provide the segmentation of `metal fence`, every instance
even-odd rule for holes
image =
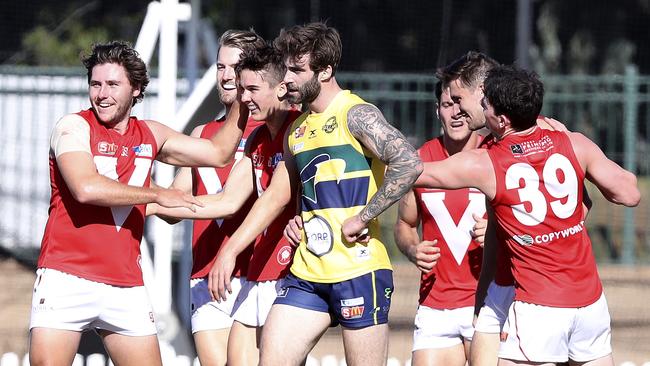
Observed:
[[[87,84],[83,69],[0,67],[0,191],[3,213],[0,221],[0,245],[15,252],[33,256],[37,252],[46,220],[49,200],[49,173],[47,161],[50,132],[56,120],[65,114],[87,108]],[[639,76],[631,66],[625,75],[581,76],[551,75],[543,76],[546,90],[544,114],[562,121],[572,130],[582,132],[596,142],[609,157],[639,174],[644,198],[648,197],[647,177],[650,173],[648,134],[650,130],[650,76]],[[439,134],[440,124],[435,115],[434,76],[413,74],[356,73],[340,73],[336,75],[343,85],[379,107],[389,121],[401,130],[415,146]],[[650,237],[647,222],[648,203],[643,200],[641,208],[625,209],[603,202],[591,186],[595,203],[588,224],[599,261],[650,263]],[[142,118],[150,118],[155,115],[157,88],[157,79],[153,77],[144,103],[136,104],[134,114]],[[178,108],[185,100],[188,93],[187,83],[180,80],[178,94]],[[177,225],[175,247],[177,251],[181,249],[184,226]],[[215,102],[215,113],[221,108]],[[392,217],[385,220],[390,227]]]

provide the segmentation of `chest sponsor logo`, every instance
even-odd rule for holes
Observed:
[[[338,129],[338,124],[336,120],[336,117],[330,117],[325,123],[322,128],[323,131],[329,134],[330,133],[332,133],[337,127]]]
[[[97,149],[100,154],[107,155],[115,155],[118,149],[118,145],[114,143],[110,143],[105,141],[98,142]]]
[[[294,144],[292,149],[294,153],[297,152],[298,152],[304,149],[304,142],[299,142],[301,143]]]
[[[472,232],[475,222],[472,216],[473,212],[479,216],[483,216],[486,212],[485,203],[485,196],[479,192],[470,190],[468,197],[468,202],[462,216],[457,225],[451,215],[445,203],[445,192],[426,192],[421,195],[423,201],[427,209],[435,221],[445,241],[458,265],[462,263],[472,239]]]
[[[315,255],[319,257],[328,253],[332,250],[333,244],[333,235],[331,227],[325,219],[319,216],[315,216],[304,223],[304,229],[307,240],[307,248]]]
[[[275,168],[282,159],[283,155],[281,152],[277,152],[269,158],[267,165],[267,166],[272,168],[275,169]]]
[[[533,236],[526,234],[513,235],[512,239],[518,244],[525,247],[527,246],[549,244],[559,239],[563,239],[581,233],[584,229],[584,221],[582,221],[574,226],[566,227],[557,231],[549,232],[538,235]]]
[[[306,129],[306,126],[298,126],[294,131],[294,138],[297,139],[303,137]]]
[[[153,152],[152,145],[150,144],[141,144],[132,148],[136,156],[145,157],[153,157]]]

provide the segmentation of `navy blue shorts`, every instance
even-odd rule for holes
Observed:
[[[319,283],[303,280],[291,274],[287,275],[275,301],[274,304],[283,304],[316,311],[330,313],[332,320],[332,326],[339,324],[347,328],[363,328],[368,326],[387,323],[393,289],[393,283],[392,270],[383,270],[373,271],[352,279],[335,283]]]

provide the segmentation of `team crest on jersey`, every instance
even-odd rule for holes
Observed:
[[[518,144],[513,144],[515,145],[511,145],[510,148],[513,154],[523,154],[523,150],[522,146]]]
[[[282,265],[286,265],[290,263],[292,256],[293,252],[291,247],[289,246],[283,246],[279,251],[277,255],[277,259],[278,263]]]
[[[136,156],[147,157],[153,157],[153,152],[152,145],[150,144],[141,144],[132,148]]]
[[[297,128],[296,128],[294,132],[294,138],[298,139],[299,138],[303,137],[306,129],[306,126],[301,126]]]
[[[107,155],[115,155],[118,149],[118,145],[114,143],[110,143],[105,141],[98,142],[97,149],[100,154]]]
[[[326,121],[322,128],[323,131],[329,134],[330,133],[334,131],[338,126],[338,124],[336,120],[336,117],[332,116]]]

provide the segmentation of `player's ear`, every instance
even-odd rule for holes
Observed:
[[[439,109],[440,108],[439,103],[436,103],[435,112],[436,112],[436,116],[438,119],[439,120],[440,120]]]
[[[329,80],[332,76],[332,72],[333,70],[331,65],[328,65],[326,68],[318,73],[318,80],[321,82],[325,82]]]
[[[284,81],[281,81],[276,87],[276,94],[278,98],[279,99],[280,99],[284,98],[287,93],[287,89],[286,84]]]

